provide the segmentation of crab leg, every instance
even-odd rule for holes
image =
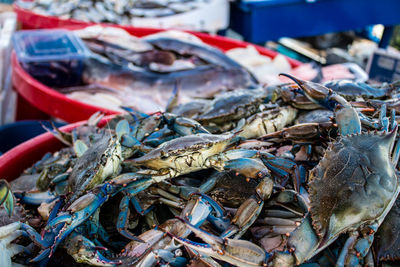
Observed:
[[[133,240],[139,242],[145,242],[139,238],[135,237],[132,233],[127,230],[127,227],[129,215],[129,204],[130,200],[129,196],[124,196],[121,201],[119,207],[120,211],[118,216],[117,227],[118,232],[125,237],[131,240]]]
[[[171,234],[174,239],[180,243],[192,249],[217,259],[222,260],[234,265],[247,267],[250,266],[262,266],[267,257],[264,250],[251,242],[244,240],[237,240],[225,238],[225,239],[215,236],[198,228],[184,220],[187,227],[206,242],[206,244],[193,242],[187,239],[181,237],[175,236]]]
[[[297,227],[296,225],[294,226],[278,226],[275,225],[271,226],[267,226],[255,227],[251,229],[252,232],[255,238],[260,239],[265,236],[269,234],[280,235],[285,235],[294,231]]]
[[[160,258],[163,261],[161,262],[169,263],[167,264],[173,266],[182,267],[187,266],[187,259],[184,257],[177,257],[175,254],[168,250],[162,249],[158,249],[153,251],[156,257]]]
[[[271,154],[266,152],[262,152],[261,155],[261,159],[265,166],[274,173],[281,177],[285,177],[289,175],[291,175],[293,180],[293,185],[297,192],[299,192],[300,188],[301,176],[299,168],[296,163],[292,161],[287,159],[279,158]]]
[[[336,266],[340,267],[343,266],[354,266],[358,265],[363,258],[367,256],[371,246],[374,239],[374,232],[378,229],[378,225],[376,224],[368,227],[371,231],[367,233],[363,234],[362,238],[359,238],[359,233],[357,232],[350,233],[350,235],[343,248],[340,254],[336,263]]]
[[[200,193],[194,193],[202,197],[212,208],[213,212],[208,215],[207,220],[215,227],[220,231],[224,231],[228,228],[230,224],[230,220],[226,215],[226,213],[224,209],[216,202],[210,197],[207,195]]]
[[[135,196],[134,196],[130,198],[130,202],[131,202],[135,209],[139,214],[143,216],[147,214],[149,212],[155,207],[152,205],[149,207],[145,209],[143,209],[141,205],[138,200],[137,200]]]
[[[237,239],[241,237],[254,222],[258,217],[264,205],[264,201],[270,198],[273,188],[273,182],[268,175],[257,185],[256,189],[256,193],[244,202],[238,209],[233,219],[232,220],[232,224],[225,232],[221,234],[221,237],[230,237],[234,235],[234,239]]]
[[[72,232],[70,236],[66,240],[66,242],[64,242],[64,246],[69,254],[74,258],[76,262],[89,264],[95,266],[113,266],[118,265],[122,263],[121,261],[113,261],[106,258],[98,251],[104,248],[100,248],[91,241],[82,235]]]

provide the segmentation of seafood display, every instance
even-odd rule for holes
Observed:
[[[105,119],[97,112],[86,123],[67,133],[55,128],[47,130],[66,145],[61,150],[46,155],[10,183],[0,179],[0,201],[3,220],[0,226],[0,261],[3,266],[36,264],[40,266],[73,266],[78,263],[96,266],[295,266],[393,266],[399,265],[398,198],[400,190],[398,167],[400,144],[398,136],[398,95],[400,83],[373,85],[348,81],[333,81],[323,84],[302,80],[288,74],[281,74],[293,82],[276,85],[224,91],[207,99],[192,99],[185,103],[170,100],[165,111],[146,114],[124,106],[126,113],[110,118],[104,127],[98,127]],[[208,53],[210,63],[214,60],[222,65],[226,61]],[[159,46],[169,46],[165,40],[151,39],[153,44],[160,41]],[[199,47],[197,53],[201,59],[204,47]]]
[[[164,31],[138,38],[119,28],[96,25],[72,31],[58,30],[23,31],[18,35],[21,42],[14,42],[16,53],[21,67],[39,82],[66,95],[79,105],[78,101],[94,106],[112,111],[123,111],[122,106],[129,107],[141,112],[148,113],[168,111],[171,103],[180,104],[206,102],[225,92],[246,89],[253,89],[261,85],[276,85],[285,81],[285,77],[278,77],[279,72],[294,74],[302,78],[310,70],[304,64],[292,69],[290,61],[279,53],[272,59],[266,56],[261,56],[256,47],[250,45],[245,48],[233,48],[225,52],[205,43],[193,34],[174,30]],[[329,70],[329,80],[324,76],[329,67],[322,67],[323,81],[330,81],[344,77],[354,79],[336,68]],[[65,49],[78,52],[65,55]],[[41,42],[41,50],[36,48],[37,42]],[[62,48],[64,43],[68,44],[68,48]],[[55,49],[46,49],[51,46]],[[322,79],[313,79],[314,82]]]
[[[259,83],[252,73],[218,49],[204,43],[194,35],[178,31],[167,31],[138,38],[129,34],[123,30],[111,27],[93,26],[75,31],[75,35],[85,42],[88,52],[81,54],[82,62],[77,63],[76,59],[57,62],[53,60],[39,62],[40,72],[36,71],[38,63],[21,63],[25,70],[41,82],[61,92],[74,99],[113,110],[120,111],[120,106],[128,106],[136,110],[147,113],[165,111],[168,107],[170,101],[183,104],[196,99],[210,99],[220,93],[237,89],[255,88]],[[72,75],[80,77],[72,79],[76,84],[69,82]],[[59,36],[69,36],[64,32]],[[40,31],[41,37],[46,32]]]

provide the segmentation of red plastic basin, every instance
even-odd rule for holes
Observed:
[[[114,114],[118,112],[86,104],[69,98],[62,94],[39,82],[31,76],[22,68],[17,59],[14,52],[12,56],[13,74],[13,86],[18,93],[24,100],[37,109],[51,116],[62,119],[67,122],[75,122],[85,120],[97,111],[101,111],[107,114]],[[34,13],[14,5],[19,20],[24,28],[53,28],[60,27],[68,29],[78,29],[94,24],[73,20],[62,20],[56,17],[46,16]],[[224,51],[234,48],[241,47],[248,47],[249,43],[231,39],[229,38],[201,33],[191,32],[207,44],[214,46]],[[106,24],[105,25],[124,29],[133,35],[140,37],[166,30],[164,29],[136,28],[128,26],[122,26]],[[279,53],[260,46],[254,45],[260,54],[273,58]],[[301,63],[295,60],[287,58],[293,68],[299,66]]]
[[[25,169],[31,166],[40,159],[48,152],[54,152],[65,146],[62,142],[57,139],[50,133],[44,133],[25,142],[17,146],[0,156],[0,179],[5,179],[9,181],[16,179]],[[86,122],[84,121],[74,123],[60,128],[62,131],[69,132],[73,129]],[[100,121],[99,126],[102,127],[114,116],[107,116]]]

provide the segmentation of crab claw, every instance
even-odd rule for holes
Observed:
[[[99,248],[91,241],[85,237],[77,233],[73,232],[64,243],[66,249],[68,254],[74,258],[76,262],[80,263],[84,263],[95,266],[113,266],[118,265],[122,263],[121,261],[113,261],[106,258],[99,252]]]
[[[37,191],[31,192],[16,192],[14,193],[15,197],[19,200],[20,203],[24,203],[32,205],[39,205],[44,202],[49,203],[53,201],[57,198],[52,192],[48,191],[43,192]]]
[[[345,107],[335,111],[335,115],[336,121],[337,122],[340,134],[343,136],[351,134],[357,134],[361,133],[361,122],[357,112],[354,108],[350,107]]]
[[[54,220],[49,221],[44,230],[49,230],[56,227],[62,223],[66,223],[62,228],[57,236],[55,241],[51,249],[50,255],[53,253],[55,248],[77,227],[87,220],[108,198],[108,189],[106,189],[112,185],[106,184],[99,188],[96,188],[100,191],[95,191],[88,193],[74,201],[68,208],[68,213],[64,213],[53,219]]]
[[[226,211],[213,199],[207,195],[200,193],[193,193],[193,195],[199,195],[205,201],[206,201],[213,210],[213,212],[210,212],[207,218],[208,221],[215,227],[221,231],[225,231],[229,226],[230,225],[230,221],[228,217],[226,215]]]
[[[236,171],[237,174],[241,174],[247,178],[257,179],[258,178],[262,178],[269,175],[269,171],[267,168],[260,159],[240,158],[241,159],[236,159],[230,160],[225,164],[224,169],[227,170],[232,170]]]
[[[192,232],[197,236],[207,242],[207,244],[193,242],[187,239],[175,236],[170,234],[176,241],[192,249],[201,253],[237,266],[262,266],[266,259],[266,255],[265,250],[251,242],[245,240],[223,239],[217,236],[215,236],[196,227],[185,220],[181,219]]]
[[[173,130],[178,134],[182,136],[190,135],[200,133],[211,133],[206,129],[201,125],[201,124],[194,120],[189,118],[181,117],[175,115],[170,113],[164,113],[163,116],[164,119],[169,128]]]
[[[317,104],[332,110],[335,108],[337,102],[342,104],[343,100],[346,101],[334,93],[332,90],[320,84],[308,81],[305,81],[288,74],[281,73],[280,76],[284,76],[289,78],[295,82],[302,89],[305,96],[311,101]],[[333,94],[335,98],[338,97],[340,98],[340,100],[336,99],[336,103],[332,98]]]
[[[11,217],[14,207],[14,197],[12,192],[11,191],[10,186],[6,180],[2,179],[1,181],[0,179],[0,205],[3,205],[8,215]]]
[[[23,234],[23,230],[20,230],[21,222],[15,222],[1,227],[0,228],[0,266],[15,266],[12,262],[12,258],[13,256],[22,252],[27,251],[27,249],[20,245],[13,243],[12,242]]]

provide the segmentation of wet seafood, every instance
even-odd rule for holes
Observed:
[[[193,265],[220,266],[227,263],[237,266],[293,266],[305,263],[324,266],[380,266],[398,262],[398,196],[399,188],[397,163],[400,156],[400,145],[397,134],[396,110],[385,104],[389,96],[373,94],[365,101],[379,101],[380,105],[366,107],[366,102],[349,102],[342,94],[322,85],[291,77],[297,84],[283,85],[294,89],[311,103],[320,106],[318,110],[303,109],[299,111],[291,105],[298,97],[284,101],[275,95],[283,87],[240,90],[221,94],[213,100],[197,102],[192,111],[189,106],[171,104],[169,112],[159,112],[148,115],[126,108],[128,113],[113,117],[104,128],[97,127],[101,117],[97,113],[85,124],[67,134],[56,129],[48,129],[68,146],[57,152],[46,155],[10,185],[2,179],[0,190],[4,216],[12,215],[0,229],[0,244],[3,248],[0,258],[5,264],[33,262],[44,265],[55,259],[55,254],[69,254],[73,261],[98,266],[156,266],[160,265],[183,266]]]
[[[109,94],[109,99],[106,103],[107,107],[118,106],[112,109],[119,109],[120,105],[129,106],[140,111],[149,113],[166,110],[170,99],[174,98],[177,104],[185,103],[199,98],[203,99],[212,97],[221,92],[239,89],[253,88],[257,86],[257,81],[246,69],[217,49],[204,43],[191,34],[184,34],[174,31],[168,31],[161,34],[150,35],[140,39],[132,36],[120,30],[110,30],[103,32],[93,26],[76,32],[79,36],[85,40],[89,48],[95,53],[105,57],[93,56],[86,60],[82,80],[86,87],[77,87],[61,89],[60,91],[68,93],[70,97],[88,99],[96,98],[101,94]]]

